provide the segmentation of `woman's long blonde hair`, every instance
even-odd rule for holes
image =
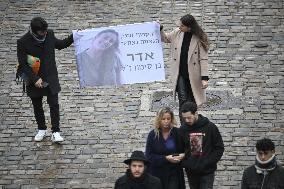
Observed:
[[[154,127],[155,137],[158,137],[159,140],[159,136],[161,124],[162,117],[163,117],[165,113],[169,113],[171,117],[171,128],[177,125],[177,124],[173,111],[168,107],[163,107],[165,108],[161,108],[157,113],[157,116],[156,116],[154,124],[155,128]]]

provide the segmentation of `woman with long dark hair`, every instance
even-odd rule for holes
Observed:
[[[198,24],[194,17],[188,14],[180,18],[178,25],[180,26],[169,33],[165,33],[161,25],[161,36],[163,41],[167,43],[171,43],[171,73],[174,90],[174,97],[177,91],[179,102],[179,107],[181,107],[184,102],[189,101],[196,103],[197,105],[201,105],[206,101],[205,90],[208,86],[208,56],[209,42],[206,34]],[[181,122],[183,122],[181,117],[180,113],[180,118]]]

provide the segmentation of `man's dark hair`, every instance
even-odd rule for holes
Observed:
[[[267,138],[263,138],[263,139],[257,141],[256,146],[257,151],[270,151],[275,150],[275,146],[272,140]]]
[[[181,110],[182,113],[191,112],[193,114],[195,114],[197,110],[197,106],[196,103],[191,102],[187,101],[189,102],[185,102],[183,105],[182,103]]]
[[[42,31],[47,30],[48,26],[47,22],[42,18],[40,17],[36,17],[31,20],[31,24],[30,24],[32,32],[35,33],[38,31]]]

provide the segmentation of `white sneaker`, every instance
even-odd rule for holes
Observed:
[[[39,130],[35,137],[34,138],[35,141],[37,142],[42,141],[45,136],[46,136],[47,132],[47,130]]]
[[[51,138],[52,142],[62,142],[64,140],[61,136],[59,132],[56,132],[52,133],[52,134]]]

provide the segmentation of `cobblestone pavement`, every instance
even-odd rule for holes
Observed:
[[[62,133],[66,140],[62,145],[51,144],[49,137],[37,144],[32,140],[37,130],[29,98],[22,94],[22,86],[14,83],[16,59],[16,40],[27,31],[32,17],[40,15],[46,19],[59,38],[66,36],[74,29],[80,29],[148,21],[160,19],[167,31],[175,27],[174,22],[181,16],[189,12],[196,16],[209,36],[212,43],[210,50],[210,87],[208,91],[209,103],[201,108],[202,112],[218,125],[224,140],[226,148],[223,158],[218,165],[218,169],[214,185],[216,189],[240,188],[240,182],[243,169],[254,162],[254,149],[255,141],[264,136],[272,138],[277,146],[278,159],[284,163],[284,111],[283,79],[284,21],[283,0],[197,0],[187,1],[119,0],[99,0],[95,1],[77,0],[9,0],[0,0],[0,87],[0,113],[1,117],[0,136],[0,188],[19,188],[23,189],[44,188],[97,188],[104,189],[113,188],[114,181],[124,173],[126,166],[121,162],[127,158],[134,149],[144,150],[146,137],[151,128],[156,109],[163,105],[172,105],[177,114],[176,104],[164,94],[170,94],[169,77],[168,50],[169,46],[165,45],[165,54],[167,81],[144,84],[125,85],[119,88],[103,87],[80,89],[79,85],[74,53],[74,46],[57,52],[56,58],[62,87],[60,95],[61,109],[61,123]],[[50,128],[49,114],[46,114]],[[47,104],[45,108],[48,113]]]

